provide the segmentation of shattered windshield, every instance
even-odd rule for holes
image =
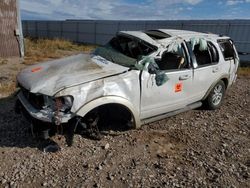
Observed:
[[[144,55],[145,57],[157,49],[150,46],[138,41],[139,40],[134,39],[124,36],[119,36],[119,35],[111,39],[109,43],[102,47],[97,48],[93,54],[98,55],[108,60],[120,65],[127,67],[134,67],[137,61],[141,59]]]
[[[102,47],[98,47],[94,52],[95,55],[98,55],[114,63],[127,67],[134,67],[136,63],[136,59],[132,58],[129,57],[117,51],[109,45],[106,45]]]

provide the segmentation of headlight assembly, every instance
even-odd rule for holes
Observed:
[[[55,97],[56,109],[63,112],[68,112],[70,111],[73,104],[73,97],[71,96],[65,96],[56,98]]]

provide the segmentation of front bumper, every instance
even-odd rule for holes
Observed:
[[[18,95],[18,99],[19,99],[22,105],[30,115],[31,116],[36,119],[40,120],[44,122],[53,123],[55,122],[56,118],[60,118],[60,123],[66,123],[71,119],[73,118],[73,114],[71,113],[66,113],[60,112],[56,115],[59,117],[56,117],[55,112],[53,112],[49,110],[43,109],[39,110],[33,107],[28,100],[27,100],[22,91],[20,91]]]

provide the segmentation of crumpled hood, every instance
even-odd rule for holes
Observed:
[[[39,93],[47,95],[52,96],[64,88],[85,83],[88,82],[116,74],[118,74],[128,70],[128,68],[113,63],[99,56],[92,56],[89,54],[80,54],[61,59],[50,61],[43,63],[37,64],[29,67],[23,70],[17,75],[17,79],[19,84],[33,93]]]

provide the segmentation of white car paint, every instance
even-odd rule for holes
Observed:
[[[157,50],[148,56],[158,58],[166,51],[166,47],[173,42],[177,40],[183,41],[186,46],[185,41],[189,41],[193,37],[203,38],[213,43],[216,47],[219,53],[219,62],[205,67],[197,67],[189,54],[187,58],[191,63],[189,68],[182,70],[176,70],[166,71],[165,73],[169,80],[161,86],[157,86],[155,82],[155,75],[148,72],[146,64],[143,70],[132,70],[128,68],[114,63],[99,56],[90,56],[82,54],[32,66],[22,71],[17,77],[18,83],[27,90],[32,93],[53,97],[68,96],[73,96],[74,100],[73,105],[71,109],[72,117],[77,116],[83,117],[91,110],[103,104],[115,103],[120,104],[128,108],[133,115],[135,127],[140,127],[141,123],[146,122],[143,120],[184,108],[193,103],[203,100],[210,88],[222,78],[229,79],[228,87],[232,84],[235,79],[239,60],[238,56],[233,60],[225,61],[217,43],[217,39],[230,39],[227,37],[221,37],[217,35],[188,31],[160,29],[159,31],[172,36],[168,38],[156,40],[151,38],[143,32],[139,31],[124,31],[118,32],[118,35],[123,35],[131,37],[155,46]],[[36,117],[33,110],[26,107],[31,104],[26,105],[20,94],[19,97],[23,104],[33,117]],[[180,91],[176,91],[177,84],[181,85]]]

